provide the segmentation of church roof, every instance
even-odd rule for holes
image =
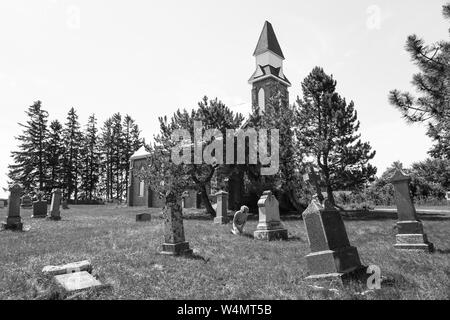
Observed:
[[[145,146],[143,146],[131,156],[130,160],[135,160],[148,158],[147,157],[151,154],[146,150]]]
[[[286,84],[287,86],[291,86],[290,82],[285,75],[281,73],[281,68],[277,68],[270,65],[263,66],[259,65],[257,69],[254,73],[249,80],[249,83],[252,83],[264,78],[270,77],[274,77],[279,80],[280,80]]]
[[[258,55],[267,51],[271,51],[279,56],[284,59],[284,56],[281,49],[272,26],[268,21],[266,21],[262,31],[256,48],[253,55]]]

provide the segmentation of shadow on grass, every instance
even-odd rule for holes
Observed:
[[[206,258],[198,254],[194,253],[190,254],[182,255],[182,257],[187,259],[194,260],[199,260],[205,262],[203,263],[208,263],[210,260],[210,258]]]
[[[450,254],[450,249],[436,249],[435,252],[441,254]]]
[[[398,216],[396,212],[376,212],[370,211],[366,213],[356,213],[358,214],[350,213],[345,213],[345,212],[341,214],[344,220],[353,220],[366,221],[389,220],[397,220]],[[423,221],[450,221],[450,215],[440,214],[426,213],[428,214],[418,214],[418,218]]]

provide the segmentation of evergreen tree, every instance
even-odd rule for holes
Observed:
[[[36,101],[33,105],[29,107],[25,114],[29,117],[26,124],[19,124],[23,129],[23,133],[16,138],[20,143],[18,151],[12,151],[13,164],[9,166],[9,178],[14,182],[22,184],[25,190],[29,192],[38,189],[43,192],[48,181],[46,164],[47,154],[47,147],[48,130],[47,128],[48,114],[41,106],[41,101]]]
[[[327,191],[328,200],[335,205],[333,190],[342,189],[353,189],[373,180],[377,169],[367,162],[375,157],[375,151],[371,151],[371,144],[361,142],[358,132],[360,126],[353,101],[348,104],[336,91],[336,81],[324,72],[322,68],[317,67],[302,81],[303,99],[297,98],[298,109],[296,117],[298,121],[297,136],[300,148],[304,148],[307,154],[313,156],[321,172]]]
[[[111,121],[112,136],[111,137],[112,142],[111,163],[111,168],[112,172],[111,179],[111,185],[113,189],[115,194],[114,198],[120,200],[123,196],[123,188],[124,170],[123,166],[124,152],[124,139],[122,125],[122,117],[120,113],[117,113],[112,116]]]
[[[129,115],[125,115],[123,122],[123,149],[122,156],[123,154],[122,163],[122,169],[125,173],[125,176],[122,189],[126,190],[125,191],[125,198],[129,197],[128,196],[128,189],[127,187],[129,179],[130,169],[129,164],[131,156],[143,145],[143,141],[140,137],[140,131],[138,126],[132,118]]]
[[[107,200],[113,199],[112,172],[112,155],[113,151],[112,128],[112,119],[107,119],[104,123],[101,134],[100,141],[101,163],[100,169],[101,171],[101,184],[100,191],[105,195]]]
[[[51,121],[50,128],[49,137],[47,147],[47,160],[49,181],[47,191],[48,195],[53,188],[63,188],[63,177],[64,173],[63,166],[64,152],[65,154],[62,138],[62,124],[57,120]]]
[[[227,107],[218,99],[210,100],[205,96],[198,104],[198,108],[189,112],[185,110],[178,110],[169,121],[166,117],[160,117],[160,134],[155,137],[156,145],[164,150],[170,151],[174,144],[171,136],[175,129],[184,129],[188,131],[193,138],[194,136],[194,121],[202,121],[204,130],[213,129],[220,130],[222,137],[226,137],[226,129],[236,129],[240,127],[243,121],[242,115],[238,113],[236,114]],[[200,192],[207,211],[211,216],[216,214],[210,202],[206,186],[210,185],[212,178],[218,168],[224,168],[226,165],[224,157],[222,164],[218,163],[210,164],[206,163],[198,164],[192,163],[185,166],[186,173],[190,178],[191,186],[195,186]],[[212,142],[214,138],[206,139],[203,136],[202,143],[202,155],[205,147]],[[192,144],[190,159],[194,159],[194,148]],[[224,150],[223,155],[225,158],[226,152]],[[186,177],[180,177],[181,180]]]
[[[404,118],[410,122],[428,122],[428,134],[436,143],[429,153],[435,157],[441,157],[450,159],[450,89],[449,85],[450,79],[450,41],[441,41],[431,45],[425,45],[424,40],[415,35],[410,35],[407,40],[406,49],[413,61],[421,71],[413,76],[412,83],[420,94],[421,96],[417,98],[407,92],[402,92],[398,90],[393,90],[390,92],[389,99],[392,104],[400,110]],[[443,8],[443,14],[445,18],[450,19],[450,4],[446,4]]]
[[[66,189],[66,193],[67,199],[71,199],[73,194],[76,202],[78,199],[78,185],[81,166],[80,159],[80,155],[82,140],[82,134],[78,120],[78,116],[74,108],[70,108],[67,118],[67,121],[63,130],[63,140],[65,145],[64,166],[64,185]]]
[[[84,142],[81,151],[81,157],[83,165],[82,167],[81,182],[81,187],[84,192],[84,197],[87,199],[92,200],[95,193],[96,193],[99,180],[100,164],[100,157],[97,131],[98,133],[97,124],[97,119],[93,113],[89,118],[84,135]]]

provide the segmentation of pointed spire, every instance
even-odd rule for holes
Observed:
[[[256,48],[253,55],[255,56],[267,51],[271,51],[279,56],[284,59],[284,56],[281,49],[279,44],[272,26],[269,21],[265,21],[265,23],[262,31]]]

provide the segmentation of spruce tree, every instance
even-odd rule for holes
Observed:
[[[9,165],[9,178],[14,182],[22,184],[26,192],[35,191],[44,191],[48,180],[47,173],[47,148],[48,128],[47,130],[48,112],[42,109],[41,101],[37,101],[25,112],[29,120],[24,124],[19,124],[23,129],[23,133],[15,138],[20,142],[18,151],[12,151],[12,156],[14,164]]]
[[[113,198],[112,173],[112,155],[113,151],[112,128],[112,119],[107,119],[104,124],[101,130],[100,142],[101,162],[100,170],[101,170],[101,190],[103,194],[105,194],[107,200],[111,200]]]
[[[82,141],[82,134],[77,114],[74,108],[71,108],[68,114],[66,123],[63,132],[63,138],[65,150],[64,161],[64,185],[66,189],[66,195],[69,201],[73,194],[75,201],[77,201],[78,195],[78,183],[81,165],[80,160],[80,152]]]
[[[317,67],[302,81],[303,99],[297,98],[297,116],[298,126],[296,131],[299,148],[304,149],[306,154],[313,157],[320,170],[327,192],[328,200],[335,205],[333,190],[343,189],[348,190],[354,189],[372,181],[376,173],[376,169],[368,162],[376,156],[369,143],[361,141],[358,131],[360,126],[353,101],[348,104],[336,91],[336,82],[333,77],[326,74],[322,68]]]
[[[93,113],[89,118],[83,137],[83,145],[81,149],[82,168],[81,179],[81,189],[83,190],[85,199],[92,200],[95,193],[96,193],[98,185],[100,172],[100,157],[98,141],[97,119]]]
[[[140,137],[140,131],[138,126],[132,118],[128,115],[125,115],[123,122],[123,140],[122,165],[122,169],[125,173],[125,176],[122,189],[126,190],[125,191],[125,198],[129,197],[128,196],[128,189],[127,187],[129,179],[130,170],[129,164],[131,156],[143,145],[143,141]]]
[[[53,120],[50,125],[49,136],[47,147],[47,160],[49,181],[47,189],[47,193],[49,194],[53,188],[63,188],[63,178],[64,172],[63,167],[64,151],[64,147],[62,139],[62,124],[57,120]]]

